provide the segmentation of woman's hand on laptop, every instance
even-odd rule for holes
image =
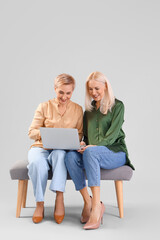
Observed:
[[[83,141],[81,141],[80,144],[80,149],[77,150],[78,152],[83,153],[84,151],[85,146],[86,148],[86,143]]]
[[[82,152],[84,152],[86,148],[95,146],[97,145],[87,145],[87,147],[84,141],[81,141],[80,144],[81,148],[78,150],[76,150],[82,154],[84,153]]]
[[[80,144],[81,148],[86,146],[86,143],[83,141],[81,141]]]

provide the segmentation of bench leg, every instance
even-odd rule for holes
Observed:
[[[123,218],[124,214],[123,216],[123,181],[115,181],[115,185],[117,198],[117,202],[119,210],[119,214],[120,218]]]
[[[23,199],[25,199],[23,197],[25,185],[25,180],[18,180],[18,188],[17,201],[17,205],[16,216],[17,218],[20,217],[21,208]]]
[[[26,207],[26,203],[27,193],[28,184],[28,180],[23,180],[25,181],[24,184],[23,193],[22,206],[24,209]]]

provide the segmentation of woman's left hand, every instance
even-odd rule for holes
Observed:
[[[83,153],[86,149],[86,148],[95,146],[97,145],[88,145],[78,150],[77,151],[82,154],[83,154]]]

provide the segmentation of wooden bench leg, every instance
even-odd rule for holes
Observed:
[[[123,213],[123,181],[115,181],[115,185],[117,198],[117,202],[119,210],[119,214],[120,218],[123,218],[124,214]]]
[[[24,184],[23,193],[22,206],[24,209],[26,207],[26,203],[27,193],[28,184],[28,180],[24,180]]]
[[[16,216],[17,218],[21,216],[20,215],[22,203],[24,190],[25,186],[24,188],[25,184],[25,180],[18,180],[18,188],[17,201],[17,205]]]

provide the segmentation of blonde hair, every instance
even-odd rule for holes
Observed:
[[[71,75],[64,73],[59,75],[55,78],[54,83],[54,87],[57,88],[61,86],[62,85],[68,85],[72,84],[73,86],[73,91],[75,87],[75,80]]]
[[[97,72],[92,72],[88,77],[86,81],[86,91],[85,104],[85,108],[87,111],[91,111],[93,110],[92,99],[92,98],[89,93],[88,83],[93,80],[104,83],[106,86],[106,88],[104,96],[100,103],[100,112],[104,114],[108,114],[107,113],[109,109],[110,112],[115,103],[115,99],[111,85],[105,75],[100,72],[96,71]]]

